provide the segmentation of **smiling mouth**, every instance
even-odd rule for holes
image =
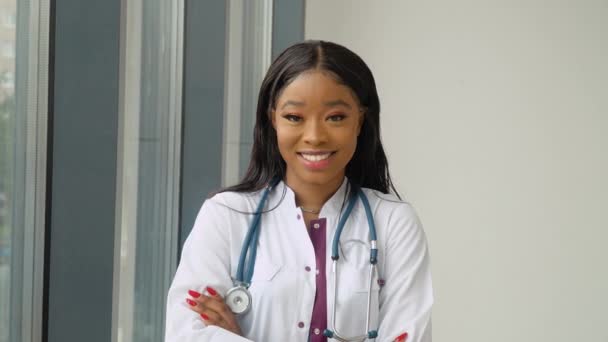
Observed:
[[[331,155],[335,154],[337,152],[333,151],[335,152],[317,153],[308,153],[298,152],[298,156],[299,155],[306,160],[312,162],[317,162],[328,159]]]

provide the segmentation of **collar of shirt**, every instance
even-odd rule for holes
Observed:
[[[319,218],[330,217],[337,217],[346,205],[347,200],[345,196],[349,188],[347,177],[344,177],[343,181],[338,189],[323,205],[319,213]],[[269,203],[277,203],[281,198],[284,190],[285,192],[285,197],[281,206],[288,209],[296,210],[300,210],[296,205],[295,194],[291,188],[282,180],[277,186],[270,199]],[[272,205],[268,207],[272,208]]]

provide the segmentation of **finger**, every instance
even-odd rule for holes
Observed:
[[[221,296],[219,292],[212,287],[211,286],[207,286],[205,289],[206,294],[207,294],[212,298],[222,301],[223,301],[223,297]]]
[[[225,321],[221,315],[214,311],[209,309],[204,309],[200,314],[200,316],[205,323],[205,324],[210,325],[214,325],[219,326],[224,328],[228,328],[228,326],[226,326]]]
[[[200,297],[201,295],[201,293],[194,290],[190,290],[192,289],[188,290],[188,294],[191,298],[195,299]]]
[[[209,326],[211,325],[220,327],[224,329],[232,332],[238,335],[242,334],[237,322],[234,319],[234,317],[230,311],[229,316],[223,315],[215,311],[205,308],[200,316],[203,321],[205,325]]]
[[[185,297],[187,298],[185,300],[189,307],[195,311],[196,311],[197,307],[199,304],[201,293],[198,292],[193,290],[188,290],[188,293],[189,297]]]
[[[233,314],[230,309],[223,300],[219,299],[215,297],[208,296],[203,294],[197,300],[203,307],[207,308],[207,307],[223,316],[227,316],[225,317],[228,318]]]
[[[192,310],[200,313],[206,308],[212,310],[229,319],[232,313],[222,299],[217,296],[213,297],[203,294],[197,292],[192,290],[188,291],[190,298],[186,298],[186,302]]]
[[[214,289],[210,287],[206,287],[204,292],[201,294],[201,293],[194,290],[188,290],[188,293],[191,298],[192,299],[196,301],[201,297],[202,294],[206,295],[210,298],[211,298],[218,301],[223,301],[223,299],[221,295]]]
[[[224,315],[198,301],[187,298],[186,302],[191,310],[200,315],[203,320],[207,322],[208,321],[216,325],[217,325],[225,321]]]
[[[188,304],[190,304],[188,301],[189,300],[196,302],[197,303],[203,304],[208,300],[213,300],[221,302],[223,302],[223,300],[219,295],[218,296],[216,291],[216,297],[211,297],[205,294],[200,294],[202,293],[192,290],[188,290],[189,298],[187,298],[188,300],[187,300]],[[194,305],[191,304],[193,307]]]
[[[191,310],[200,314],[201,313],[203,312],[204,308],[202,304],[196,301],[189,298],[186,298],[185,302],[187,303],[187,307]]]
[[[193,311],[197,312],[203,321],[207,326],[212,325],[220,327],[236,334],[241,335],[240,327],[239,327],[235,316],[222,298],[216,291],[214,296],[203,294],[193,291],[188,291],[192,298],[187,298],[187,302]]]
[[[202,294],[193,290],[189,290],[188,293],[191,296],[186,301],[194,311],[200,314],[205,312],[206,309],[213,311],[212,318],[216,313],[219,317],[211,320],[215,323],[220,322],[227,322],[228,325],[235,320],[234,315],[228,306],[227,306],[222,297],[214,288],[208,286]]]

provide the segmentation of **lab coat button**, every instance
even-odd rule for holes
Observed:
[[[299,322],[298,325],[299,328],[302,328],[306,325],[302,322]]]
[[[301,219],[301,215],[299,213],[297,216],[298,221],[299,220]]]
[[[308,273],[309,272],[311,271],[311,268],[308,266],[306,266],[305,269]]]

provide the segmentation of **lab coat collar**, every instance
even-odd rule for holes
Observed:
[[[337,190],[323,205],[319,214],[319,218],[330,216],[338,215],[343,208],[343,206],[346,206],[347,199],[345,197],[346,193],[350,187],[347,177],[344,177],[343,181],[341,185]],[[291,188],[282,180],[277,188],[277,193],[282,193],[283,186],[286,189],[284,203],[291,208],[300,210],[296,205],[295,198],[295,194]]]

